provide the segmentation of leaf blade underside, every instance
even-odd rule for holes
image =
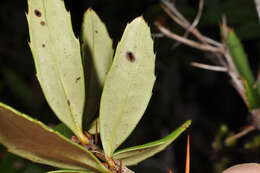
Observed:
[[[102,143],[105,154],[109,157],[111,157],[116,148],[129,136],[143,115],[151,97],[153,85],[155,80],[154,71],[155,56],[153,50],[153,41],[150,33],[150,29],[142,17],[139,17],[127,25],[121,40],[117,47],[113,63],[108,73],[105,83],[101,99],[100,110],[100,131]]]
[[[27,17],[29,29],[30,40],[29,44],[33,55],[36,68],[36,73],[47,102],[58,118],[72,130],[79,138],[83,140],[84,136],[82,133],[82,122],[83,110],[85,99],[85,93],[84,78],[79,41],[75,37],[73,32],[69,13],[67,12],[63,1],[59,0],[28,0],[28,12]]]
[[[85,66],[86,88],[87,92],[86,97],[86,106],[84,114],[84,122],[88,129],[90,124],[98,109],[103,88],[106,75],[112,63],[113,53],[114,52],[112,46],[113,43],[110,37],[105,25],[98,16],[93,9],[88,9],[85,13],[83,18],[82,29],[82,49],[83,59]]]

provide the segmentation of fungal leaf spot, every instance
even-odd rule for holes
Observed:
[[[135,61],[135,57],[134,54],[130,51],[129,51],[127,52],[126,53],[126,59],[132,63],[136,62]]]
[[[76,80],[76,84],[80,79],[80,77],[77,77]]]
[[[42,21],[39,23],[43,26],[46,24],[44,23],[46,22]]]
[[[43,49],[46,45],[44,44],[42,44]]]
[[[42,14],[41,13],[39,10],[35,9],[34,12],[34,13],[37,17],[41,17]]]
[[[98,32],[96,29],[95,31],[96,35]]]

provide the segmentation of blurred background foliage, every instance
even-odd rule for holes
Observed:
[[[250,123],[250,117],[247,109],[239,95],[231,86],[228,78],[225,74],[197,69],[189,65],[192,60],[208,63],[205,56],[210,58],[211,54],[182,45],[175,49],[171,47],[176,42],[164,37],[154,37],[156,58],[156,73],[157,79],[155,84],[152,98],[144,116],[134,132],[124,145],[135,145],[158,139],[164,136],[188,119],[192,119],[193,123],[188,132],[191,136],[191,173],[204,172],[216,173],[231,165],[243,162],[260,162],[259,142],[258,131],[251,133],[239,140],[231,146],[227,147],[223,144],[225,137],[233,132],[237,132]],[[27,0],[0,0],[0,101],[8,104],[51,126],[59,123],[46,103],[35,75],[35,70],[31,53],[28,44],[29,39],[27,23],[25,15],[27,4]],[[170,27],[173,32],[180,34],[185,32],[166,15],[161,8],[158,0],[76,0],[65,0],[66,6],[71,12],[74,30],[78,37],[80,33],[81,23],[84,11],[91,6],[96,11],[107,26],[115,45],[120,39],[126,23],[138,16],[143,15],[151,27],[153,34],[159,33],[152,23],[160,16],[164,17],[166,25]],[[260,26],[253,0],[205,0],[205,7],[198,28],[203,34],[220,41],[219,25],[221,21],[222,15],[226,15],[228,26],[233,27],[241,40],[248,55],[250,64],[255,75],[258,71],[260,52]],[[166,173],[168,168],[177,173],[184,173],[186,133],[177,139],[174,143],[163,152],[132,168],[137,172]],[[39,173],[54,169],[47,166],[35,164],[8,153],[5,148],[0,147],[0,171],[6,173]],[[176,4],[181,13],[191,21],[196,17],[198,0],[175,0]]]

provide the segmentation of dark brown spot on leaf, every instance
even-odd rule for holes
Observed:
[[[41,15],[42,15],[40,11],[36,9],[35,11],[34,9],[34,12],[37,17],[41,17]]]
[[[81,77],[77,77],[76,80],[76,84],[80,79]]]
[[[44,23],[46,22],[42,21],[39,23],[43,26],[46,24]]]
[[[67,103],[70,107],[70,102],[71,101],[67,100]]]
[[[95,33],[98,33],[97,29],[96,31],[95,29]]]
[[[46,45],[44,44],[42,44],[43,49]]]
[[[134,54],[130,51],[128,51],[127,53],[126,51],[126,56],[127,60],[133,63],[135,62],[135,58]]]

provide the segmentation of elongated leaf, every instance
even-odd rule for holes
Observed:
[[[174,131],[167,136],[162,139],[152,142],[142,145],[132,147],[120,150],[116,152],[113,156],[114,158],[118,160],[122,160],[123,165],[133,165],[137,164],[142,161],[152,156],[161,151],[174,141],[180,134],[190,126],[191,122],[192,121],[188,121],[184,123],[184,124]]]
[[[105,77],[112,63],[113,51],[112,45],[112,41],[104,24],[97,15],[94,10],[88,9],[84,15],[82,27],[82,47],[84,60],[86,64],[86,86],[87,90],[86,103],[84,122],[88,125],[90,124],[99,107],[100,100],[105,79]]]
[[[88,171],[83,171],[71,170],[60,170],[56,171],[51,171],[46,173],[92,173]]]
[[[248,81],[248,82],[251,87],[254,83],[254,78],[250,67],[248,62],[248,58],[239,39],[236,35],[234,31],[229,29],[228,32],[227,40],[226,41],[229,47],[229,50],[231,54],[233,60],[238,71],[243,78]]]
[[[83,141],[82,126],[82,119],[85,96],[84,80],[79,41],[74,36],[71,24],[70,15],[66,10],[63,1],[59,0],[28,0],[28,13],[27,18],[29,26],[30,41],[30,45],[33,55],[36,67],[37,75],[39,81],[45,96],[50,106],[61,121],[65,124]]]
[[[96,157],[85,148],[69,140],[68,139],[52,129],[49,128],[40,122],[29,117],[7,106],[0,102],[0,143],[7,147],[10,152],[28,159],[32,161],[53,166],[67,169],[92,170],[99,172],[109,172]]]
[[[102,144],[106,155],[111,157],[116,148],[126,139],[133,130],[143,115],[150,99],[152,92],[153,85],[155,80],[154,71],[155,56],[153,50],[153,41],[150,34],[150,29],[142,17],[139,17],[127,25],[122,38],[117,47],[113,63],[110,69],[106,79],[102,95],[100,109],[100,129]]]
[[[257,89],[256,89],[249,85],[247,81],[242,79],[243,81],[243,82],[245,89],[247,98],[248,106],[248,107],[250,110],[255,109],[260,107],[260,98],[258,94]]]

